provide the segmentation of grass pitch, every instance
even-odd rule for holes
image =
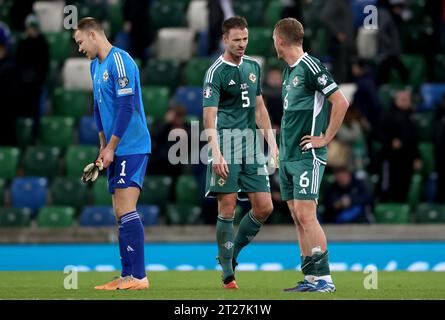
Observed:
[[[378,272],[377,279],[377,289],[364,289],[365,278],[370,275],[359,272],[338,272],[332,274],[338,291],[334,293],[288,293],[282,292],[283,288],[294,286],[298,280],[302,279],[301,273],[296,271],[288,271],[266,272],[262,271],[248,272],[237,272],[237,280],[240,290],[225,290],[221,288],[220,271],[175,271],[153,272],[148,273],[151,288],[143,291],[98,291],[93,289],[95,285],[102,284],[111,280],[119,272],[78,272],[78,289],[68,290],[64,288],[64,279],[69,275],[62,272],[0,272],[0,299],[74,299],[101,300],[114,299],[137,300],[141,299],[153,300],[262,300],[345,299],[359,300],[376,299],[445,299],[445,275],[440,272]]]

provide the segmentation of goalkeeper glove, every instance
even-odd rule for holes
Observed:
[[[81,180],[82,180],[83,183],[87,183],[89,181],[93,182],[98,178],[99,174],[100,171],[103,170],[103,165],[102,161],[96,161],[98,162],[87,164],[84,168]]]

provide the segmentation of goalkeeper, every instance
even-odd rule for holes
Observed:
[[[135,290],[149,288],[149,283],[145,272],[144,249],[144,229],[136,209],[137,203],[143,183],[148,159],[151,149],[151,141],[147,126],[142,100],[138,67],[128,53],[110,44],[106,37],[103,29],[99,22],[93,18],[85,18],[78,22],[78,27],[73,36],[81,52],[92,61],[90,69],[93,84],[94,106],[94,116],[99,134],[100,142],[99,154],[95,162],[85,167],[82,178],[83,182],[94,181],[102,167],[107,169],[108,183],[108,189],[112,196],[113,207],[119,226],[119,245],[122,268],[121,277],[103,285],[94,287],[99,290],[116,290],[120,289]]]

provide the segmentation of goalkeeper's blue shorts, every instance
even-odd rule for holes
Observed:
[[[137,187],[142,189],[148,161],[149,157],[149,154],[138,154],[134,155],[130,155],[116,156],[114,160],[110,165],[107,170],[108,184],[108,189],[111,194],[114,194],[115,189],[122,189],[130,187]]]

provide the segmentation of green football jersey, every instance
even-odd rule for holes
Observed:
[[[318,59],[305,53],[293,66],[286,66],[283,72],[282,101],[283,99],[283,115],[281,123],[280,140],[280,160],[287,161],[292,161],[311,158],[315,158],[322,163],[326,163],[327,157],[327,149],[326,147],[302,151],[300,145],[302,137],[306,135],[317,136],[324,134],[328,124],[329,108],[330,102],[326,99],[339,88],[330,74]]]
[[[218,107],[216,126],[219,136],[219,142],[220,148],[226,160],[230,161],[226,151],[230,150],[232,162],[235,159],[245,159],[246,155],[255,156],[256,152],[256,97],[262,94],[261,85],[261,72],[260,67],[257,61],[247,56],[243,56],[240,64],[236,65],[225,60],[221,55],[207,71],[204,78],[203,99],[203,107]]]

